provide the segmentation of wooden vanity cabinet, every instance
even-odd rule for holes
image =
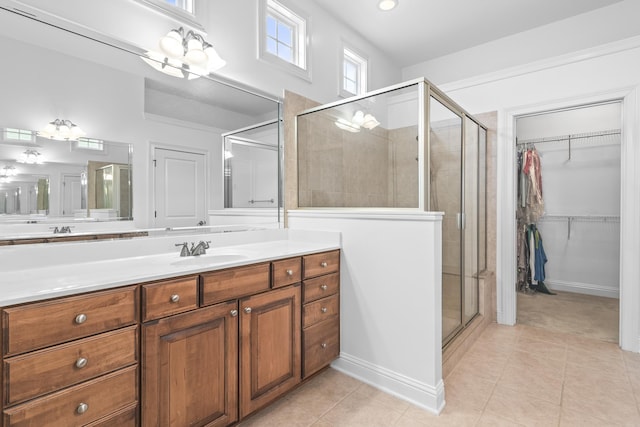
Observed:
[[[302,372],[303,380],[330,364],[339,355],[340,347],[340,328],[339,287],[340,251],[331,251],[322,253],[303,256],[303,302],[302,311],[303,315],[302,334],[303,341],[302,348],[302,355],[303,363]]]
[[[132,425],[137,423],[138,383],[138,351],[139,347],[138,324],[139,302],[137,285],[122,288],[9,307],[2,310],[3,359],[2,370],[2,423],[3,427],[62,425],[66,426],[109,425],[107,420],[133,420]]]
[[[238,314],[236,301],[230,301],[145,323],[142,329],[142,426],[226,426],[238,420],[237,390],[238,378],[237,354],[238,350]]]
[[[301,296],[300,285],[291,286],[245,298],[240,301],[240,414],[241,418],[268,404],[300,383],[301,379],[300,335],[300,300]]]

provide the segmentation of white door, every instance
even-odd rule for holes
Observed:
[[[81,175],[65,175],[63,177],[63,207],[62,216],[74,216],[75,211],[82,209],[82,194]]]
[[[201,153],[195,153],[159,148],[154,148],[154,155],[155,172],[154,177],[155,211],[155,226],[162,227],[171,227],[194,226],[205,223],[207,218],[206,189],[205,155]]]

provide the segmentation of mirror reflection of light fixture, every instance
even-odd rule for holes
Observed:
[[[141,59],[157,70],[172,76],[182,78],[195,79],[202,75],[206,75],[223,67],[227,63],[219,55],[212,45],[205,41],[202,36],[190,30],[185,35],[184,28],[172,30],[158,41],[161,52],[149,51]]]
[[[380,0],[378,3],[378,8],[383,11],[389,11],[395,8],[398,4],[398,0]]]
[[[233,153],[229,150],[224,150],[224,158],[225,160],[234,157]]]
[[[43,130],[37,133],[41,136],[56,140],[60,140],[73,141],[87,134],[78,126],[69,120],[65,119],[55,119],[55,120],[47,124]]]
[[[15,162],[27,164],[42,164],[43,162],[41,158],[40,159],[41,154],[37,150],[31,149],[26,149],[22,154]]]
[[[364,114],[364,112],[360,110],[357,110],[350,121],[344,118],[340,118],[334,123],[338,128],[354,133],[359,132],[362,126],[363,127],[370,130],[376,127],[380,124],[378,120],[370,113]]]
[[[0,169],[0,183],[7,183],[11,182],[11,178],[17,175],[17,171],[15,167],[6,165]]]

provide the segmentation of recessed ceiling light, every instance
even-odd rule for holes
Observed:
[[[389,11],[393,9],[397,6],[398,2],[398,0],[380,0],[378,4],[378,8],[383,11]]]

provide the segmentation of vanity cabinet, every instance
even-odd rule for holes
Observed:
[[[300,301],[301,295],[300,284],[291,286],[245,298],[240,301],[240,410],[242,418],[267,404],[294,387],[301,381],[300,330]]]
[[[236,301],[231,301],[164,318],[144,324],[142,331],[142,426],[226,426],[238,420],[237,394],[238,374],[237,360],[238,344],[238,314]]]
[[[225,426],[233,424],[272,402],[330,363],[339,353],[339,254],[338,250],[177,277],[102,291],[2,308],[2,421],[0,427],[57,425],[102,427],[111,426]]]
[[[338,250],[322,253],[303,256],[303,269],[304,273],[303,288],[303,329],[302,336],[303,340],[302,349],[303,369],[302,374],[303,378],[307,378],[326,366],[339,355],[340,345],[340,331],[339,282],[340,254]]]
[[[113,419],[124,420],[129,419],[134,426],[137,422],[138,380],[138,290],[137,285],[118,289],[7,308],[2,311],[3,357],[2,373],[3,393],[3,426],[40,426],[51,425],[53,420],[59,425],[70,426],[93,425],[109,425]]]

